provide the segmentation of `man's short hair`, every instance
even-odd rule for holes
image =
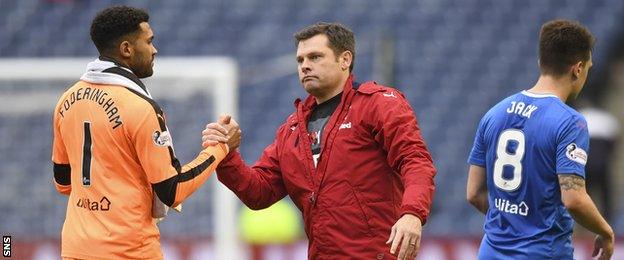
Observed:
[[[114,50],[122,39],[126,36],[136,32],[140,29],[140,23],[149,21],[149,16],[147,12],[143,10],[127,6],[115,6],[106,9],[98,13],[91,24],[90,33],[91,38],[100,54],[103,54]]]
[[[332,23],[321,22],[309,26],[299,31],[294,34],[295,43],[297,47],[300,41],[309,39],[317,35],[322,34],[326,35],[329,42],[329,46],[337,57],[345,51],[350,51],[353,57],[352,62],[349,68],[350,73],[353,70],[355,57],[355,38],[352,31],[340,23]]]
[[[541,28],[539,43],[539,62],[541,74],[557,76],[561,76],[567,73],[571,66],[581,61],[585,62],[589,60],[596,39],[586,27],[577,22],[566,20],[554,20],[544,24]]]

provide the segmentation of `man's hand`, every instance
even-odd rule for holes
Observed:
[[[614,247],[614,238],[612,237],[606,237],[599,235],[597,235],[595,239],[594,248],[592,255],[594,257],[598,256],[598,260],[606,260],[610,259],[613,253]]]
[[[400,243],[401,245],[398,256],[398,260],[409,259],[414,259],[419,251],[422,228],[421,220],[417,217],[411,214],[405,214],[398,220],[392,228],[390,236],[386,244],[391,244],[390,253],[394,255]]]
[[[238,148],[240,145],[242,137],[242,132],[239,125],[235,119],[231,118],[231,116],[227,115],[225,116],[220,118],[219,122],[225,124],[225,128],[228,130],[228,134],[227,134],[229,150],[232,151]]]
[[[215,145],[219,143],[226,143],[231,151],[239,147],[241,139],[241,132],[240,127],[236,121],[237,120],[232,119],[230,115],[222,115],[217,122],[207,124],[205,130],[202,131],[202,146],[205,148],[209,146]]]

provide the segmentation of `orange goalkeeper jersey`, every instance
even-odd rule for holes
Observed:
[[[162,111],[154,101],[133,89],[115,85],[101,85],[79,81],[62,95],[55,109],[53,127],[54,135],[52,159],[54,166],[54,182],[58,192],[69,195],[66,216],[62,231],[62,257],[89,259],[158,259],[163,257],[159,241],[159,232],[151,213],[155,186],[159,183],[174,183],[168,194],[176,194],[168,199],[161,199],[170,206],[178,205],[204,182],[227,153],[227,147],[223,144],[205,149],[189,164],[182,166],[175,157],[170,134],[167,129]]]

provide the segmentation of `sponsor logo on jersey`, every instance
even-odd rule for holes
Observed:
[[[349,123],[342,123],[339,128],[339,130],[342,129],[350,129],[352,125],[351,122],[347,122]]]
[[[173,144],[172,143],[171,137],[168,131],[159,132],[158,130],[153,133],[153,140],[155,145],[164,147],[166,146],[170,146]]]
[[[97,200],[91,200],[88,198],[79,198],[79,199],[76,204],[77,207],[85,209],[91,211],[109,211],[111,206],[111,202],[108,198],[104,196],[99,201]]]
[[[571,160],[583,165],[585,165],[588,159],[587,152],[582,149],[582,148],[578,147],[575,143],[570,143],[566,148],[566,156]]]
[[[508,200],[499,198],[495,198],[494,200],[496,208],[503,212],[525,216],[529,215],[528,214],[529,208],[527,204],[523,201],[522,200],[519,204],[511,202]]]

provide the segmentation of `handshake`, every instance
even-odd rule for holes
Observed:
[[[241,138],[242,136],[239,124],[229,115],[225,114],[220,116],[217,122],[210,123],[206,125],[206,128],[202,132],[202,147],[205,148],[216,145],[219,143],[224,143],[228,145],[229,151],[232,151],[236,149],[240,146]]]

